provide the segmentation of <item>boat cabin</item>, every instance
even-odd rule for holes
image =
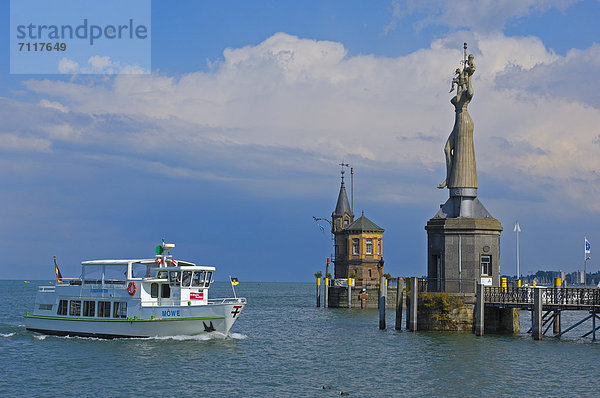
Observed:
[[[212,275],[215,268],[208,266],[199,266],[193,263],[181,261],[171,261],[165,266],[162,262],[157,264],[157,259],[141,259],[137,260],[99,260],[82,262],[82,275],[80,281],[84,286],[97,287],[104,291],[114,287],[134,298],[139,298],[142,306],[186,305],[190,306],[206,304],[208,299],[208,290],[212,281]]]

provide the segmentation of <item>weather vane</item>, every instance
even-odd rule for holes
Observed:
[[[344,163],[344,161],[343,161],[339,164],[341,167],[341,172],[342,180],[343,182],[345,172],[344,167],[349,167],[349,164],[348,163]]]

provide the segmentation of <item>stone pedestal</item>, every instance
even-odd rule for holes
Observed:
[[[428,280],[427,291],[434,292],[474,293],[478,282],[488,286],[499,286],[500,270],[500,236],[502,229],[500,222],[489,215],[486,210],[484,218],[448,218],[439,216],[444,215],[441,210],[438,214],[427,222],[426,229],[428,237],[428,256],[427,260]]]

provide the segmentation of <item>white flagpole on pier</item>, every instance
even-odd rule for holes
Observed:
[[[521,230],[520,226],[517,219],[514,229],[514,232],[516,232],[516,265],[517,279],[520,279],[520,264],[519,245],[519,234]]]

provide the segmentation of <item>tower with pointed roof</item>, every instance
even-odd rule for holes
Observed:
[[[355,221],[354,214],[347,197],[344,181],[344,172],[342,168],[341,177],[341,183],[336,206],[332,214],[332,232],[335,238],[334,279],[345,279],[352,275],[356,278],[358,286],[377,285],[383,273],[383,229],[367,218],[364,213]]]

